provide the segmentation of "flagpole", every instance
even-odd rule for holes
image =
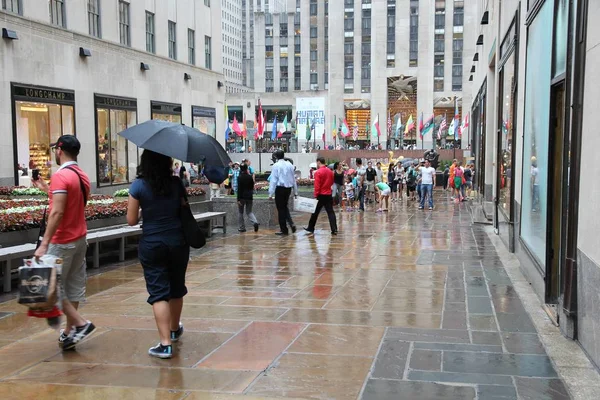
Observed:
[[[380,145],[380,137],[379,133],[381,129],[380,127],[379,130],[377,133],[378,133],[377,138],[378,136],[378,149]],[[379,112],[377,115],[377,120],[379,125]],[[387,120],[386,123],[387,125]]]
[[[454,137],[453,138],[453,159],[456,159],[456,131],[455,133],[456,127],[452,126],[454,127],[453,133]],[[458,97],[454,96],[454,104],[455,108],[453,120],[453,125],[455,122],[456,116],[457,98]]]
[[[424,150],[424,136],[422,130],[420,133],[422,144],[422,150]],[[424,113],[422,112],[421,120],[421,124],[423,124],[423,128],[424,126]],[[419,129],[423,129],[422,128],[420,125]]]

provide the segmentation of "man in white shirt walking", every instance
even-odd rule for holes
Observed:
[[[269,195],[270,201],[274,196],[278,215],[278,219],[280,227],[280,232],[275,233],[278,235],[288,235],[289,233],[286,222],[289,221],[292,233],[296,233],[296,227],[291,218],[288,206],[289,199],[293,187],[295,197],[297,197],[298,193],[294,170],[294,166],[289,162],[284,159],[285,154],[283,150],[276,150],[273,154],[273,160],[274,162],[270,176]]]
[[[433,210],[433,188],[435,185],[435,179],[436,173],[429,160],[425,160],[425,166],[421,168],[421,196],[419,209],[424,209],[425,200],[427,196],[429,200],[429,210]]]

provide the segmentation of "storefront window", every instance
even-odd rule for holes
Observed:
[[[127,140],[117,134],[130,126],[136,125],[136,112],[132,111],[108,109],[97,109],[98,133],[98,184],[100,185],[128,183],[130,181],[128,160],[129,156],[128,151],[128,144]]]
[[[558,0],[555,20],[555,46],[553,64],[553,77],[557,77],[566,71],[567,42],[568,36],[568,7],[569,3],[568,0]]]
[[[192,106],[192,126],[197,129],[201,132],[216,138],[216,110],[212,108],[196,106]]]
[[[547,206],[548,170],[550,166],[548,158],[549,134],[549,117],[552,41],[552,34],[553,2],[545,2],[536,18],[529,27],[528,36],[525,99],[523,158],[522,210],[521,221],[521,238],[541,264],[545,264],[546,252],[546,228]]]
[[[513,89],[514,85],[515,61],[515,53],[513,52],[504,65],[501,74],[502,97],[501,112],[501,135],[499,143],[500,151],[500,189],[499,204],[509,220],[512,203],[512,185],[513,175],[512,160],[513,142],[514,122],[513,118],[514,102]]]
[[[22,101],[17,101],[15,104],[17,129],[18,163],[21,167],[27,168],[30,175],[32,170],[37,169],[43,179],[49,180],[52,174],[57,168],[50,149],[50,143],[54,142],[63,134],[74,134],[74,107],[70,105],[64,105]],[[20,177],[19,184],[23,183]]]
[[[181,112],[181,105],[176,104],[156,102],[152,101],[151,106],[152,114],[151,119],[166,121],[174,123],[182,123]]]

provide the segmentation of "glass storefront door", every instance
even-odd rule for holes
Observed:
[[[17,158],[15,167],[18,171],[16,185],[28,185],[33,170],[38,170],[41,177],[46,180],[50,179],[52,175],[58,168],[50,150],[50,144],[56,141],[60,136],[66,134],[75,135],[74,102],[74,92],[54,89],[28,86],[13,84],[12,89],[14,104],[15,120],[16,124],[15,129],[17,152]]]

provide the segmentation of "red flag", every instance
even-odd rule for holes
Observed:
[[[242,135],[245,140],[247,137],[247,127],[245,113],[244,113],[243,117],[242,134]]]
[[[242,136],[242,130],[239,125],[237,119],[236,115],[234,113],[234,120],[232,125],[232,129],[237,135],[238,136]]]
[[[381,132],[379,122],[379,115],[377,115],[375,121],[374,125],[377,132],[377,136],[379,137],[381,136]]]
[[[324,129],[322,136],[322,140],[325,144],[326,138],[326,134]]]
[[[262,106],[260,100],[259,101],[259,107],[257,120],[257,136],[258,138],[262,138],[264,133],[265,125],[264,116],[262,110]]]
[[[350,134],[349,128],[348,125],[347,121],[344,117],[344,119],[342,123],[342,136],[345,138],[349,136]]]

